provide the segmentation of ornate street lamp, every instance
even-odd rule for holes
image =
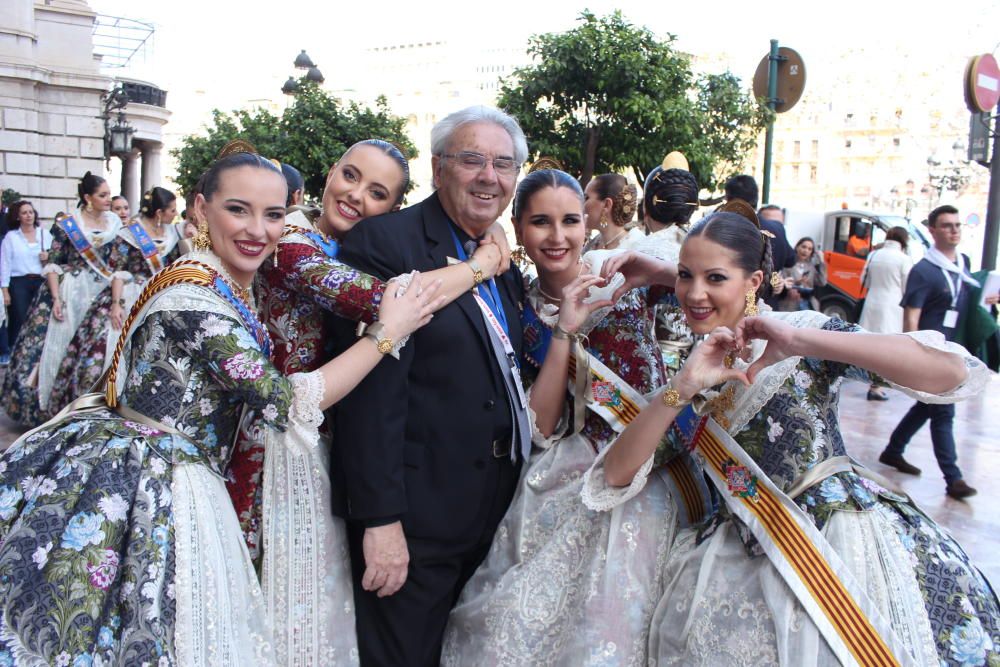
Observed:
[[[294,95],[298,92],[299,88],[299,83],[295,78],[290,76],[287,80],[283,85],[281,89],[282,93],[289,95]]]
[[[282,86],[281,90],[283,94],[291,96],[296,95],[300,91],[302,79],[311,83],[320,84],[324,83],[325,78],[314,62],[303,49],[294,60],[293,64],[296,69],[307,71],[300,80],[291,75]]]
[[[110,166],[110,158],[114,156],[121,157],[130,153],[132,149],[132,135],[136,130],[128,124],[124,110],[129,102],[129,97],[123,86],[119,84],[102,96],[103,108],[102,118],[104,122],[104,154],[107,166]],[[112,114],[117,110],[117,117],[112,125]]]
[[[295,59],[293,64],[296,69],[300,69],[307,70],[315,67],[315,64],[307,54],[304,48]]]
[[[313,83],[322,84],[325,80],[321,72],[317,67],[314,66],[309,68],[305,78]]]

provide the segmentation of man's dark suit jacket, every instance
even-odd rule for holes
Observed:
[[[458,542],[479,537],[483,527],[474,525],[494,440],[495,411],[509,410],[502,377],[492,354],[485,323],[472,294],[468,292],[435,314],[431,322],[416,332],[402,350],[400,360],[384,358],[359,386],[335,406],[331,466],[334,514],[374,526],[400,517],[407,537]],[[345,236],[338,259],[384,280],[415,269],[424,272],[447,266],[447,258],[458,256],[447,218],[436,193],[417,205],[361,222]],[[520,304],[524,295],[520,273],[514,268],[496,280],[510,328],[510,339],[519,358],[521,353]],[[356,323],[335,319],[331,328],[337,353],[356,343]]]

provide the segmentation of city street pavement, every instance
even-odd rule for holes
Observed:
[[[993,476],[1000,468],[1000,376],[995,375],[985,393],[977,398],[958,405],[955,432],[960,466],[968,482],[980,492],[965,502],[953,500],[945,495],[944,483],[933,455],[928,426],[912,440],[906,452],[906,459],[924,471],[919,477],[902,474],[876,461],[895,425],[912,404],[912,400],[896,391],[889,391],[889,402],[868,402],[865,398],[868,386],[855,382],[846,382],[842,385],[841,420],[849,454],[899,484],[927,514],[949,530],[964,547],[994,585],[1000,584],[1000,478]],[[4,449],[23,431],[0,412],[0,450]]]

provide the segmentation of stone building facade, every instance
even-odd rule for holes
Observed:
[[[92,36],[96,15],[85,0],[4,0],[0,20],[0,189],[13,189],[35,204],[41,218],[50,221],[58,211],[72,211],[77,204],[77,181],[88,171],[105,176],[104,129],[102,95],[118,83],[101,69],[101,57],[95,53]],[[122,184],[111,182],[112,193],[125,192],[134,207],[144,187],[158,184],[160,175],[161,130],[170,113],[161,105],[131,102],[126,109],[130,125],[136,128],[134,154],[123,157]],[[134,88],[149,84],[132,82]]]

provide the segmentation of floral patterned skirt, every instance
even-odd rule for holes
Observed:
[[[53,416],[78,397],[90,391],[103,373],[106,357],[106,351],[110,322],[111,290],[109,285],[95,298],[68,346],[58,370],[48,402],[47,413]]]
[[[580,499],[583,475],[595,461],[594,445],[580,434],[562,439],[547,450],[535,450],[511,505],[496,532],[490,552],[466,586],[450,616],[444,642],[442,665],[645,665],[650,620],[663,587],[662,575],[678,522],[669,489],[658,476],[653,476],[639,495],[609,513],[589,510]]]
[[[228,665],[269,664],[270,635],[261,594],[222,480],[201,463],[171,463],[168,458],[177,437],[122,419],[107,409],[75,414],[17,441],[0,458],[0,664],[77,664]]]
[[[40,360],[50,318],[52,305],[51,294],[44,284],[36,294],[12,352],[10,363],[5,375],[0,395],[3,409],[12,420],[23,426],[33,427],[42,423],[44,419],[40,411],[37,384],[37,368]]]
[[[835,511],[822,530],[854,577],[918,665],[994,665],[1000,658],[1000,608],[991,587],[954,540],[914,507],[903,502],[882,500],[869,511]],[[710,535],[700,540],[695,530],[684,530],[678,537],[665,574],[667,587],[654,615],[650,639],[650,662],[659,665],[831,666],[840,664],[797,599],[766,556],[749,557],[733,520],[723,520]]]

